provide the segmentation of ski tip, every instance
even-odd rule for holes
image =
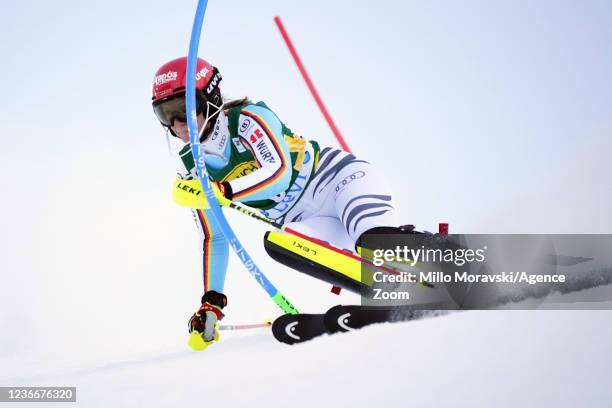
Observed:
[[[272,333],[277,340],[283,343],[291,345],[307,341],[326,333],[327,333],[323,320],[324,314],[286,314],[276,319],[272,325]]]

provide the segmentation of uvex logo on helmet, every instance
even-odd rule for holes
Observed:
[[[206,89],[207,94],[208,94],[212,93],[215,88],[220,80],[221,80],[221,76],[219,72],[218,71],[214,77],[213,77],[211,81],[208,85]]]
[[[164,84],[168,82],[174,81],[178,78],[178,73],[174,71],[170,71],[156,76],[154,80],[154,83],[156,86]]]
[[[209,73],[209,69],[206,67],[205,67],[198,72],[197,72],[195,77],[196,81],[198,81],[203,78]]]

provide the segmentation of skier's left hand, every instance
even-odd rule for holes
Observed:
[[[217,322],[223,318],[222,310],[227,303],[227,299],[225,295],[215,291],[207,291],[202,298],[202,304],[200,308],[191,318],[189,322],[189,333],[191,334],[189,344],[194,350],[201,350],[207,347],[209,344],[218,339]]]
[[[219,203],[224,206],[227,206],[231,201],[232,193],[230,184],[227,182],[218,182],[213,180],[211,182],[211,186]]]

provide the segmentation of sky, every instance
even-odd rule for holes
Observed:
[[[275,1],[209,1],[199,53],[221,70],[223,94],[232,98],[246,96],[265,101],[294,132],[329,146],[337,145],[294,65],[272,19],[280,15],[333,118],[355,154],[371,162],[387,175],[404,222],[434,232],[439,222],[448,222],[453,233],[612,233],[610,164],[612,124],[612,45],[611,1],[480,1],[463,2],[439,1],[314,1],[306,3]],[[1,201],[3,254],[0,323],[0,357],[15,358],[37,351],[89,349],[94,346],[99,354],[150,347],[134,341],[143,330],[156,330],[157,343],[175,343],[201,294],[196,231],[189,213],[173,205],[170,193],[176,164],[150,106],[152,78],[157,68],[170,59],[186,54],[196,1],[66,2],[23,1],[6,4],[0,17],[3,66],[0,120],[3,124],[0,175],[5,192]],[[227,217],[262,269],[298,305],[307,310],[356,299],[345,293],[339,298],[330,297],[328,287],[267,260],[261,242],[265,228],[235,213]],[[227,284],[234,322],[249,321],[277,311],[235,258],[231,258]],[[121,333],[100,345],[96,331]]]

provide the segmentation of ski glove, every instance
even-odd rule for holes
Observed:
[[[231,186],[228,181],[220,182],[216,181],[209,177],[211,187],[216,198],[218,202],[222,206],[230,206],[233,195],[232,191]],[[207,204],[205,208],[209,208],[208,202]]]
[[[233,196],[232,188],[231,187],[230,183],[226,181],[222,182],[213,181],[214,186],[218,189],[215,191],[215,195],[219,198],[221,198],[219,196],[223,197],[223,198],[231,200]]]
[[[217,337],[217,322],[223,318],[222,310],[227,303],[227,299],[225,295],[215,291],[207,291],[202,298],[202,304],[200,308],[191,318],[189,322],[189,333],[197,332],[205,342],[213,342]]]

